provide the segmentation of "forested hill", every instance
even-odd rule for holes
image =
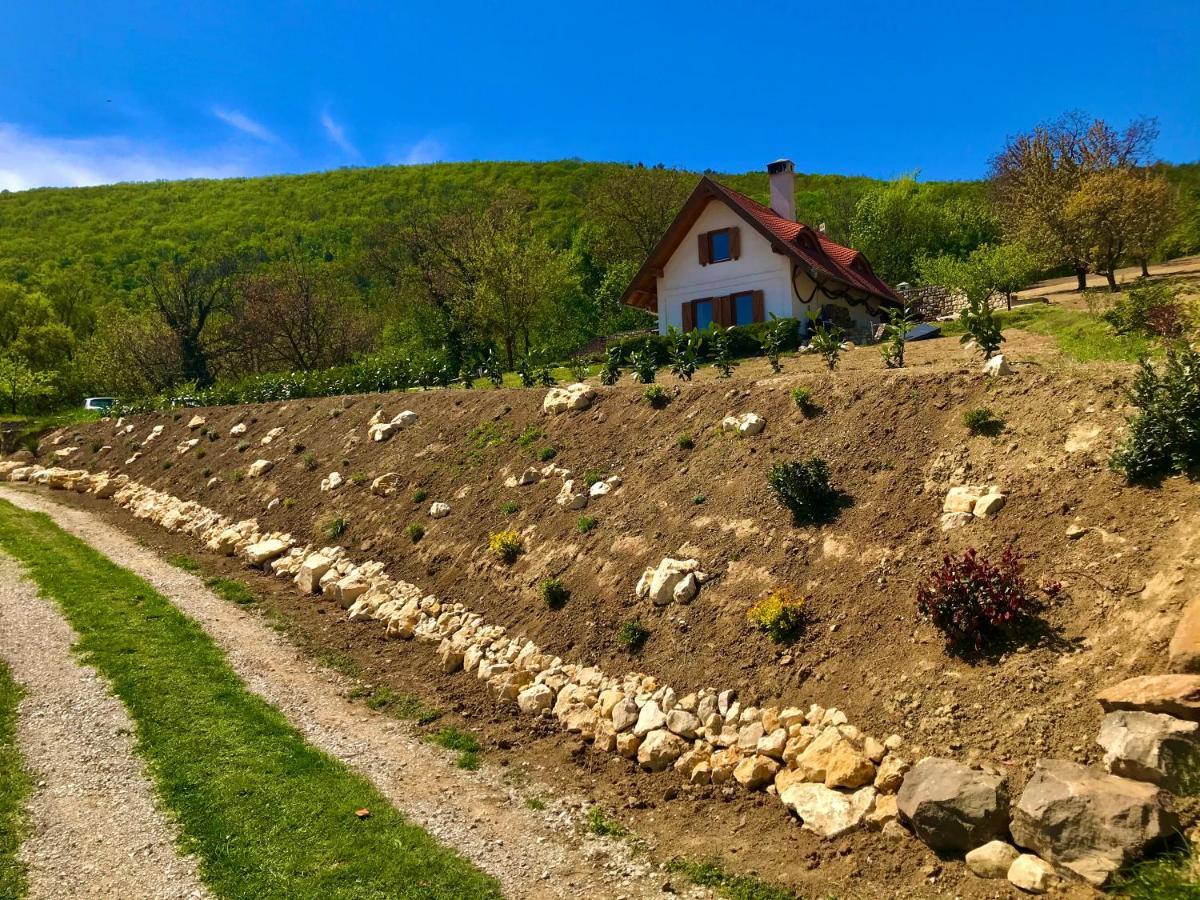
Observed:
[[[380,220],[401,217],[414,202],[482,198],[504,187],[518,190],[535,200],[537,225],[559,246],[567,245],[579,225],[586,192],[616,165],[569,160],[543,163],[501,162],[446,163],[416,166],[343,169],[310,174],[237,179],[139,183],[83,188],[50,188],[0,194],[0,278],[19,281],[45,264],[89,262],[118,287],[135,261],[169,249],[194,250],[212,244],[252,247],[297,239],[340,256]],[[826,221],[832,233],[846,230],[855,200],[878,182],[862,177],[797,175],[798,210],[805,221]],[[735,174],[713,174],[719,180],[758,199],[767,200],[766,173]],[[949,193],[978,193],[976,182],[931,186]]]

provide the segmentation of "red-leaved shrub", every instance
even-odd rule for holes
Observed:
[[[946,555],[941,564],[918,589],[917,602],[920,615],[944,633],[949,651],[960,654],[983,653],[999,641],[1011,637],[1020,627],[1031,623],[1042,606],[1041,599],[1022,577],[1020,555],[1009,546],[996,564],[978,557],[974,549],[967,549],[960,560]],[[1053,597],[1061,590],[1057,583],[1041,587],[1041,592]]]

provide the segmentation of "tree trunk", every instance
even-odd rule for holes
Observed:
[[[207,387],[211,385],[213,380],[210,373],[207,359],[197,336],[183,335],[180,338],[180,349],[182,360],[183,373],[185,380],[195,382],[198,387]]]
[[[1105,274],[1108,284],[1110,292],[1115,293],[1119,291],[1115,276],[1115,267],[1110,267]]]
[[[1142,257],[1139,259],[1141,270],[1141,277],[1148,278],[1150,275],[1148,268],[1148,260],[1146,257]]]
[[[1005,294],[1006,302],[1006,306],[1007,310],[1012,311],[1012,291],[1006,291]]]
[[[515,361],[514,357],[515,339],[513,335],[504,335],[505,352],[509,371],[515,370]]]
[[[1084,291],[1087,287],[1086,281],[1087,269],[1076,265],[1075,272],[1077,279],[1077,289],[1080,291]]]

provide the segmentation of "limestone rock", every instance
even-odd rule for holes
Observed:
[[[287,551],[288,545],[282,540],[271,538],[260,541],[249,546],[245,549],[244,554],[250,566],[260,568]]]
[[[634,735],[644,736],[652,731],[665,728],[668,720],[657,702],[650,700],[642,706],[636,723],[633,728]]]
[[[394,472],[390,472],[379,476],[372,481],[371,486],[371,493],[377,496],[386,497],[393,495],[399,489],[400,479],[400,475]]]
[[[965,857],[965,863],[968,869],[978,877],[988,879],[1006,878],[1012,864],[1020,854],[1016,848],[1001,840],[993,840],[968,852]]]
[[[539,715],[551,708],[554,698],[554,693],[546,684],[534,684],[527,687],[518,694],[517,701],[520,710],[529,715]]]
[[[905,776],[898,795],[898,806],[901,817],[909,823],[922,841],[936,851],[966,851],[1006,833],[1008,821],[1008,794],[1003,778],[972,769],[952,760],[930,757],[920,761]]]
[[[1097,887],[1103,885],[1118,868],[1139,856],[1152,845],[1172,834],[1179,826],[1178,819],[1165,802],[1165,794],[1154,785],[1109,774],[1070,761],[1041,759],[1013,811],[1011,831],[1017,845],[1035,850],[1042,857],[1078,875]]]
[[[675,590],[678,585],[692,575],[691,584],[698,590],[697,579],[693,576],[699,570],[699,562],[694,559],[678,560],[665,557],[655,569],[646,571],[649,576],[644,585],[645,594],[655,605],[664,606],[675,600]]]
[[[1160,713],[1191,721],[1200,721],[1200,674],[1163,674],[1132,677],[1100,692],[1096,697],[1105,711],[1130,710]]]
[[[302,563],[294,579],[297,586],[303,591],[310,594],[318,592],[321,578],[328,572],[333,563],[331,559],[319,553],[313,553],[306,557]]]
[[[804,828],[827,838],[835,838],[847,833],[860,825],[875,803],[876,794],[873,788],[864,788],[852,794],[846,794],[815,783],[794,783],[780,794],[780,799],[801,821]]]
[[[848,741],[841,741],[832,749],[826,763],[826,772],[824,782],[827,787],[854,789],[872,784],[876,774],[876,766]]]
[[[449,515],[451,510],[450,506],[446,502],[434,501],[429,508],[429,517],[436,519],[444,518]]]
[[[232,436],[237,436],[245,433],[248,427],[243,423],[240,422],[231,427],[229,434]]]
[[[409,427],[416,424],[418,420],[418,416],[413,410],[404,410],[392,419],[390,424],[394,426],[405,427]]]
[[[780,763],[769,757],[756,754],[742,759],[735,768],[733,775],[735,780],[749,790],[758,790],[771,783],[780,769]]]
[[[701,727],[701,723],[695,715],[680,708],[674,708],[666,716],[665,723],[667,728],[673,733],[685,739],[695,739]]]
[[[247,477],[260,477],[270,471],[274,466],[274,461],[266,459],[258,459],[247,468]]]
[[[1186,721],[1162,714],[1133,711],[1116,711],[1105,716],[1096,741],[1105,749],[1104,763],[1109,772],[1121,776],[1154,783],[1175,793],[1190,793],[1195,790],[1200,754],[1200,723]]]
[[[327,492],[335,490],[342,485],[344,480],[339,472],[335,471],[330,473],[327,477],[321,480],[319,488],[321,492]]]
[[[662,771],[674,763],[688,748],[687,742],[665,729],[659,729],[646,734],[637,752],[638,763],[651,771]]]
[[[551,388],[543,402],[543,411],[552,414],[558,414],[571,410],[585,410],[590,406],[596,395],[595,391],[587,385],[582,383],[576,383],[567,386]]]
[[[976,502],[973,511],[974,516],[980,518],[985,518],[996,515],[1003,507],[1006,501],[1006,495],[995,491],[993,490],[979,498]]]
[[[1045,894],[1060,880],[1052,865],[1035,855],[1029,854],[1021,854],[1012,863],[1006,874],[1009,882],[1019,889],[1032,894]]]
[[[1183,673],[1200,673],[1200,597],[1195,597],[1187,604],[1171,640],[1169,648],[1170,669],[1174,672]]]
[[[898,807],[895,795],[882,795],[877,793],[874,808],[867,813],[864,823],[873,830],[880,831],[898,821]]]
[[[905,775],[911,767],[905,759],[893,753],[885,757],[878,767],[874,785],[879,792],[888,794],[895,793],[900,789]]]
[[[391,423],[380,423],[371,424],[368,428],[368,436],[372,442],[384,442],[388,440],[394,432],[395,428]]]
[[[640,709],[634,698],[627,696],[613,707],[611,714],[611,719],[615,730],[619,733],[632,728],[638,720],[640,713]]]
[[[194,415],[187,424],[187,428],[190,430],[194,430],[206,424],[206,419],[203,417],[198,415]]]
[[[998,354],[985,361],[982,371],[984,375],[989,377],[1006,376],[1012,373],[1011,368],[1002,354]]]
[[[564,482],[556,499],[556,503],[565,510],[574,511],[585,509],[588,503],[589,495],[587,488],[576,490],[576,484],[573,479],[569,479]]]

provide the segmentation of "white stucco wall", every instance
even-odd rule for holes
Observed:
[[[668,326],[682,327],[682,305],[691,300],[753,290],[763,290],[764,316],[768,320],[772,312],[779,316],[793,316],[790,260],[773,251],[769,242],[722,202],[714,201],[709,203],[664,268],[664,274],[657,281],[660,333],[666,334]],[[739,227],[741,250],[739,259],[701,266],[698,257],[698,234],[726,227]]]

